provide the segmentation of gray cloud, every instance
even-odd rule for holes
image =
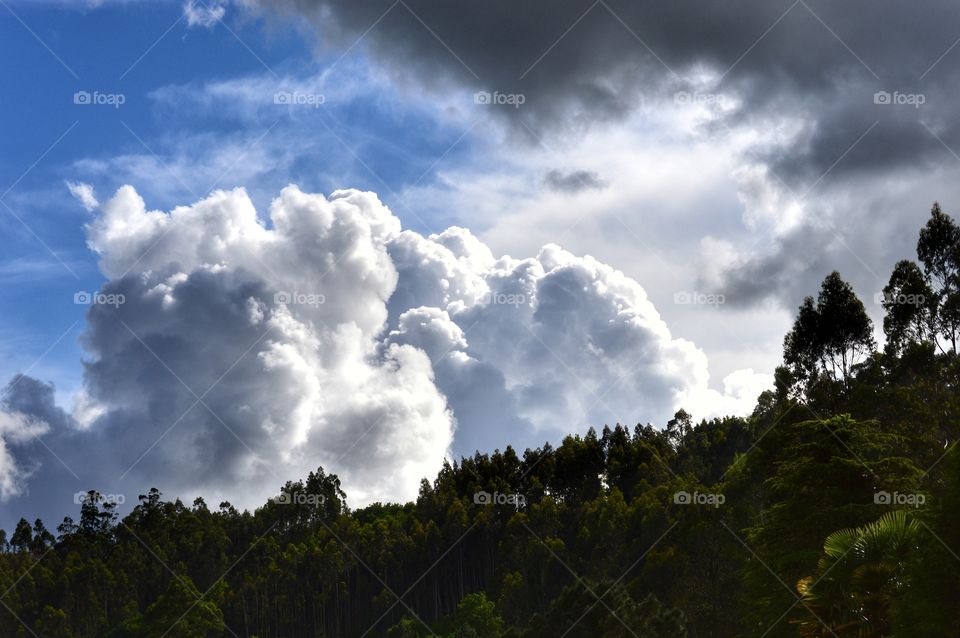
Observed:
[[[7,385],[0,396],[0,504],[24,493],[28,479],[38,467],[37,450],[40,437],[50,432],[51,427],[46,418],[61,426],[66,417],[56,406],[53,400],[53,385],[44,384],[30,377],[18,374]]]
[[[52,383],[44,383],[27,375],[17,374],[2,391],[2,408],[8,412],[17,412],[30,415],[43,422],[55,429],[65,429],[74,426],[72,417],[55,404],[55,389]]]
[[[547,172],[544,178],[544,182],[550,189],[561,192],[568,193],[574,193],[586,190],[594,190],[601,189],[606,187],[606,183],[596,172],[584,170],[577,170],[565,172],[560,170],[555,169]]]
[[[835,171],[839,172],[891,165],[942,154],[944,148],[917,121],[923,118],[948,144],[960,138],[952,116],[950,95],[955,95],[959,69],[948,58],[933,66],[955,40],[960,6],[948,0],[935,0],[920,7],[892,0],[772,2],[749,0],[682,3],[613,0],[558,3],[540,0],[519,4],[505,0],[476,3],[457,3],[417,0],[391,5],[370,0],[287,0],[263,5],[308,17],[327,46],[343,48],[368,31],[359,45],[403,81],[444,91],[452,86],[526,96],[522,107],[485,105],[540,132],[621,118],[644,103],[683,89],[696,100],[698,89],[741,100],[741,107],[726,115],[730,124],[754,122],[772,115],[798,117],[811,122],[805,145],[778,149],[772,160],[789,177],[817,178],[877,119],[883,123]],[[877,90],[900,95],[923,93],[927,102],[918,109],[909,105],[873,104]],[[692,79],[708,70],[714,79],[700,88]]]

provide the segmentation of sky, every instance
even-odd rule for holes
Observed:
[[[681,406],[698,418],[750,413],[760,392],[769,387],[797,306],[837,269],[864,300],[882,342],[880,293],[896,260],[913,257],[917,234],[935,199],[950,213],[958,191],[960,127],[952,99],[960,79],[960,6],[950,2],[751,0],[677,3],[606,0],[439,2],[432,0],[137,1],[0,0],[0,230],[4,235],[0,263],[0,528],[40,515],[55,520],[76,509],[75,493],[94,488],[132,503],[151,486],[189,501],[197,496],[251,508],[319,465],[341,477],[351,505],[411,499],[445,461],[510,445],[520,450],[608,424],[665,423]]]

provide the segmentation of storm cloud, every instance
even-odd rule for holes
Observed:
[[[650,100],[676,104],[723,101],[736,105],[726,116],[730,123],[757,121],[774,114],[804,120],[797,137],[803,143],[766,151],[772,164],[784,173],[818,177],[877,120],[884,121],[837,170],[855,171],[940,155],[944,149],[921,120],[948,144],[957,139],[958,129],[950,116],[958,75],[954,57],[960,6],[948,0],[932,0],[919,7],[893,0],[837,2],[809,0],[709,2],[634,2],[625,0],[445,2],[434,0],[406,0],[395,3],[369,0],[287,0],[262,4],[265,9],[306,17],[318,31],[321,45],[340,51],[351,45],[365,51],[404,81],[441,91],[454,87],[525,97],[519,109],[504,101],[487,105],[509,119],[520,120],[538,132],[619,119]]]

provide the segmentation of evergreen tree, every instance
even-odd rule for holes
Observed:
[[[957,339],[960,328],[960,230],[952,218],[944,213],[939,204],[935,202],[926,225],[920,232],[917,247],[917,255],[923,265],[926,277],[933,285],[937,303],[937,323],[939,334],[945,338],[950,345],[951,351],[956,353]]]
[[[910,459],[901,456],[902,438],[881,432],[877,423],[853,421],[847,415],[824,420],[804,421],[790,425],[764,440],[763,444],[776,452],[758,462],[774,462],[774,474],[764,482],[765,502],[755,524],[747,530],[746,543],[755,559],[748,562],[744,575],[746,588],[747,624],[774,638],[795,635],[790,621],[798,618],[794,585],[807,575],[820,558],[824,539],[837,529],[857,527],[877,518],[882,506],[876,504],[877,493],[915,492],[921,472]]]
[[[821,378],[848,383],[855,367],[874,351],[875,345],[872,334],[872,323],[866,313],[865,308],[848,283],[843,280],[837,272],[833,272],[824,279],[816,301],[811,297],[807,297],[799,309],[796,321],[784,341],[784,361],[796,379],[811,384]]]
[[[909,346],[935,337],[937,305],[936,298],[919,267],[913,261],[903,260],[896,264],[888,284],[883,290],[882,304],[886,313],[883,323],[883,327],[886,338],[886,352],[890,355],[899,355]]]

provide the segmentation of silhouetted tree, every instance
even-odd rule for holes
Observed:
[[[932,284],[936,296],[937,306],[937,324],[940,334],[949,342],[952,352],[956,352],[958,332],[960,328],[960,230],[951,217],[944,213],[939,204],[935,202],[932,208],[930,217],[920,233],[917,246],[917,255],[924,268],[925,275]]]
[[[886,312],[883,323],[883,327],[886,338],[885,352],[892,355],[899,354],[910,344],[922,342],[936,337],[936,324],[937,300],[924,275],[915,262],[903,260],[896,264],[887,285],[883,290],[882,304]]]
[[[875,348],[872,332],[872,323],[866,313],[865,308],[848,283],[843,280],[836,271],[824,278],[816,301],[808,296],[800,307],[793,327],[784,340],[784,360],[797,380],[812,382],[822,376],[847,383],[855,366],[863,361]]]

